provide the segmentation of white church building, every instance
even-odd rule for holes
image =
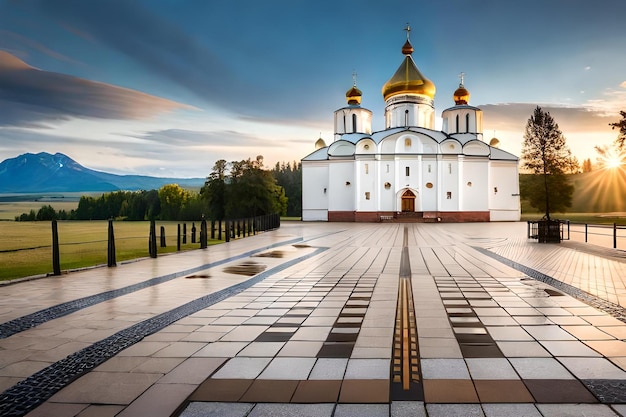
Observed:
[[[321,138],[316,143],[316,151],[302,159],[302,221],[378,222],[383,221],[429,221],[456,222],[479,221],[518,221],[520,217],[518,166],[519,159],[514,155],[497,148],[497,140],[492,140],[491,146],[483,141],[482,110],[469,105],[469,93],[462,82],[454,93],[454,106],[442,111],[442,131],[435,130],[435,85],[420,72],[412,58],[413,48],[408,37],[402,49],[404,60],[393,76],[383,85],[382,94],[385,101],[385,130],[372,132],[372,112],[360,106],[362,93],[355,85],[346,93],[347,106],[334,111],[334,142],[327,146]]]

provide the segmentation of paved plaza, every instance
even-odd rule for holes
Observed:
[[[0,287],[0,415],[37,417],[220,416],[400,417],[409,416],[626,416],[626,260],[623,252],[572,242],[541,244],[526,239],[526,223],[399,224],[306,223],[286,222],[277,230],[199,250],[28,281]]]

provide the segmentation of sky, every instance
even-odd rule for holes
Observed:
[[[345,93],[352,87],[355,72],[357,86],[363,93],[362,106],[373,111],[373,131],[384,129],[384,102],[380,89],[402,62],[401,48],[406,38],[405,25],[410,24],[414,59],[421,72],[436,84],[435,108],[438,121],[443,110],[453,106],[452,94],[459,84],[459,73],[465,73],[464,84],[471,94],[470,104],[484,110],[484,139],[499,138],[500,148],[520,157],[525,124],[537,105],[550,112],[565,136],[567,144],[579,161],[597,156],[593,146],[610,144],[618,135],[608,124],[620,120],[619,110],[626,110],[626,33],[623,28],[626,3],[622,0],[431,1],[423,0],[267,0],[0,0],[0,161],[28,152],[64,153],[88,168],[119,174],[136,174],[166,177],[207,177],[217,159],[240,160],[262,155],[267,167],[279,162],[298,161],[315,150],[314,143],[320,136],[329,144],[333,139],[333,112],[346,105]]]

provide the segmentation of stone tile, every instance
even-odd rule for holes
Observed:
[[[189,358],[159,380],[159,383],[180,384],[199,384],[207,378],[227,360],[224,358]]]
[[[348,361],[348,358],[318,358],[309,376],[309,380],[343,380]]]
[[[134,356],[145,357],[150,356],[154,354],[160,350],[165,348],[171,344],[167,342],[147,342],[141,341],[121,351],[117,356]]]
[[[425,405],[423,401],[392,401],[390,408],[390,417],[427,417]]]
[[[281,380],[306,380],[312,369],[316,361],[316,358],[277,357],[272,359],[266,368],[258,377],[258,379]]]
[[[272,402],[270,403],[286,403],[290,402],[291,398],[297,387],[299,381],[295,380],[270,380],[268,379],[262,380],[256,379],[239,401],[243,402],[262,403]]]
[[[484,415],[480,406],[476,404],[427,404],[426,407],[429,417],[483,417]]]
[[[342,381],[338,380],[303,380],[305,381],[300,381],[292,398],[291,401],[297,403],[336,403],[338,399]]]
[[[505,357],[552,357],[537,341],[525,341],[520,342],[510,341],[500,341],[496,343]]]
[[[189,398],[190,401],[215,401],[234,402],[238,401],[249,388],[253,381],[252,379],[217,379],[209,378],[201,384]]]
[[[272,359],[271,357],[265,358],[236,357],[229,360],[211,377],[218,379],[253,379],[259,376],[261,372],[265,369]]]
[[[601,355],[580,341],[542,341],[541,344],[549,351],[552,356],[567,357],[565,356],[574,357],[599,357]]]
[[[390,413],[390,408],[388,404],[337,404],[333,417],[352,417],[356,416],[363,417],[388,417]]]
[[[523,326],[523,329],[527,331],[532,337],[539,341],[547,341],[564,340],[576,340],[573,336],[559,327],[555,325],[548,325],[544,326]]]
[[[246,346],[248,345],[248,342],[216,342],[210,344],[196,352],[193,356],[196,357],[217,357],[224,358],[233,357]]]
[[[206,343],[192,342],[173,342],[168,346],[160,350],[153,355],[153,357],[170,358],[186,358],[192,356],[196,352],[207,345]]]
[[[322,346],[324,342],[318,341],[289,341],[284,344],[282,348],[277,354],[277,356],[292,357],[316,357]]]
[[[50,402],[46,402],[35,409],[26,416],[31,417],[70,416],[75,416],[88,407],[86,404],[67,404]]]
[[[344,379],[389,379],[390,375],[390,360],[386,359],[349,359]]]
[[[237,354],[237,356],[258,357],[272,357],[276,355],[282,348],[285,344],[285,342],[253,342],[249,344]]]
[[[598,327],[598,330],[600,330],[614,337],[614,338],[619,339],[626,340],[626,325],[623,325],[619,326],[612,326]]]
[[[470,379],[428,379],[423,381],[424,393],[424,399],[426,403],[478,403],[479,401],[474,385]]]
[[[90,372],[81,377],[74,383],[67,386],[51,397],[50,401],[55,402],[71,403],[96,404],[129,404],[134,400],[159,379],[162,375],[156,374],[124,373],[112,372]]]
[[[354,343],[347,342],[339,343],[330,342],[326,343],[323,343],[322,347],[318,353],[318,358],[350,358],[354,347]]]
[[[510,358],[509,360],[522,379],[538,379],[563,380],[574,379],[573,375],[568,372],[555,358]]]
[[[342,382],[339,400],[340,403],[389,403],[389,381],[380,379],[381,380],[345,380]]]
[[[313,341],[325,341],[327,338],[331,330],[331,327],[300,327],[295,333],[290,340]]]
[[[131,417],[139,415],[143,415],[168,417],[174,413],[177,409],[196,388],[196,384],[163,384],[159,383],[152,386],[120,413],[115,417]]]
[[[559,358],[559,361],[579,379],[609,379],[626,380],[626,372],[617,367],[606,358]]]
[[[534,340],[523,328],[519,327],[498,327],[490,326],[486,328],[494,341],[532,341]]]
[[[422,375],[425,380],[429,379],[438,380],[445,380],[470,379],[470,375],[466,364],[463,359],[421,359],[421,365]]]
[[[609,357],[626,357],[626,341],[615,340],[613,341],[586,341],[585,343],[593,349],[597,351],[604,356]]]
[[[575,417],[582,416],[605,417],[617,417],[617,414],[614,413],[608,405],[596,404],[537,404],[537,407],[544,417]]]
[[[577,380],[551,379],[525,379],[524,382],[530,392],[538,403],[594,403],[598,400],[588,391],[584,385]]]
[[[500,379],[496,380],[474,380],[474,385],[480,401],[484,403],[522,403],[533,402],[533,398],[521,380],[509,380]]]
[[[496,403],[492,404],[481,404],[486,417],[542,417],[542,414],[538,410],[534,404],[515,404]]]
[[[180,415],[179,417],[247,417],[255,404],[243,403],[206,402],[205,402],[191,402]]]
[[[474,359],[465,359],[472,379],[477,380],[518,380],[519,377],[509,362],[509,361],[503,358],[476,358]]]
[[[600,340],[615,340],[615,337],[593,326],[561,326],[563,330],[564,330],[571,334],[578,339],[583,341]]]
[[[303,417],[331,417],[336,404],[257,404],[247,417],[290,417],[294,416]]]
[[[236,328],[221,338],[221,342],[250,342],[256,339],[262,333],[270,327],[268,326],[243,325]]]

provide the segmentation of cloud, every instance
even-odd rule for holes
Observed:
[[[620,87],[625,88],[626,88],[626,81],[622,81],[624,82],[620,83]]]
[[[196,131],[181,129],[166,129],[164,130],[151,131],[134,137],[143,139],[156,145],[179,146],[199,146],[204,147],[208,146],[231,147],[249,147],[262,146],[265,142],[263,139],[243,133],[231,130],[213,131]]]
[[[0,51],[0,126],[22,126],[41,127],[50,122],[64,121],[75,118],[116,119],[124,120],[143,119],[162,113],[189,106],[133,90],[83,79],[67,75],[40,70],[30,66],[8,52]]]

